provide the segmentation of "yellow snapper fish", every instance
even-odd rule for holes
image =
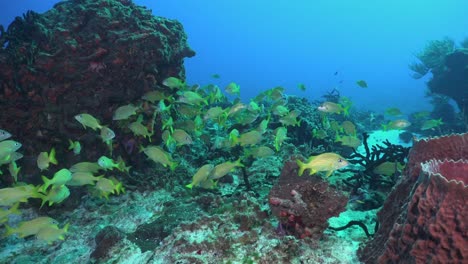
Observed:
[[[222,115],[227,113],[226,112],[222,107],[216,106],[217,107],[212,107],[206,111],[206,112],[203,117],[204,122],[205,121],[210,120],[215,120]]]
[[[240,102],[239,102],[235,104],[229,109],[228,114],[228,116],[231,116],[237,113],[242,110],[247,108],[248,107],[244,104]]]
[[[169,153],[166,152],[161,148],[157,146],[152,146],[150,145],[143,149],[143,151],[147,156],[149,158],[153,161],[161,164],[165,167],[169,167],[171,171],[174,171],[178,164],[174,161],[173,160]]]
[[[70,170],[64,168],[60,170],[55,173],[52,179],[48,179],[46,176],[42,176],[42,180],[44,181],[44,185],[39,189],[42,192],[46,192],[49,186],[51,185],[56,186],[60,186],[65,184],[72,179],[72,174]]]
[[[12,206],[17,203],[22,202],[26,202],[30,198],[40,198],[40,195],[38,194],[36,186],[32,185],[22,185],[24,186],[20,186],[4,188],[0,189],[0,206]]]
[[[361,142],[357,137],[353,136],[342,136],[336,135],[336,139],[335,142],[340,142],[342,145],[350,147],[355,149],[361,145]]]
[[[20,148],[21,148],[22,144],[16,141],[10,140],[0,141],[0,160],[1,160],[8,157],[7,156],[14,152]]]
[[[141,123],[141,121],[135,121],[128,125],[128,128],[133,132],[135,136],[141,136],[147,138],[151,143],[151,136],[154,134],[151,132],[149,132],[148,128]]]
[[[21,168],[22,167],[18,167],[15,161],[11,161],[13,162],[10,162],[8,169],[10,174],[13,178],[15,183],[16,181],[17,183],[17,178],[20,170]]]
[[[256,158],[262,158],[274,155],[275,152],[270,148],[266,146],[261,146],[254,148],[246,152],[246,156],[250,156],[250,155]]]
[[[300,111],[296,110],[292,110],[284,116],[279,120],[282,125],[285,126],[300,126],[300,120],[297,120],[298,115],[299,117]]]
[[[240,96],[240,85],[237,84],[233,82],[232,82],[228,84],[225,89],[226,92],[232,95],[235,95]]]
[[[22,213],[18,210],[19,204],[20,203],[17,203],[10,208],[5,210],[0,208],[0,224],[4,223],[8,221],[8,217],[11,215],[16,214],[14,215],[19,215]]]
[[[0,141],[2,141],[11,137],[12,135],[8,132],[4,130],[0,129]]]
[[[91,115],[86,113],[83,113],[79,114],[74,116],[74,117],[78,122],[82,124],[84,128],[88,127],[94,130],[101,129],[102,127],[98,119],[97,119]]]
[[[272,108],[273,110],[272,109],[273,114],[281,117],[285,116],[289,113],[289,109],[286,106],[282,105],[277,105]]]
[[[253,130],[242,134],[235,140],[234,141],[234,145],[240,144],[242,146],[249,146],[258,144],[262,139],[263,138],[261,133],[256,130]]]
[[[94,187],[100,197],[103,197],[107,199],[110,194],[119,194],[125,192],[125,191],[121,182],[120,182],[116,179],[112,177],[111,179],[103,178],[99,179]]]
[[[178,102],[185,103],[191,105],[196,105],[198,106],[203,104],[204,105],[208,105],[208,101],[199,94],[197,92],[189,91],[184,91],[180,97],[179,96]]]
[[[174,130],[171,136],[176,141],[178,146],[182,145],[186,145],[193,144],[192,138],[191,137],[187,132],[181,129],[174,129]]]
[[[164,92],[160,91],[152,91],[145,93],[142,97],[142,99],[151,103],[156,103],[154,102],[159,101],[164,100],[169,98],[171,96],[166,95]]]
[[[331,102],[325,102],[321,104],[317,109],[322,112],[329,113],[339,114],[343,112],[344,116],[350,115],[349,114],[348,109],[350,108],[348,107],[344,107],[340,104],[335,103]]]
[[[403,170],[404,166],[404,164],[396,162],[394,162],[386,161],[377,166],[373,169],[373,173],[382,175],[386,176],[390,176],[394,175],[396,171],[400,172]]]
[[[386,125],[382,125],[384,131],[385,130],[399,130],[404,129],[410,126],[411,124],[410,122],[404,119],[396,119],[398,120],[391,121],[387,124]]]
[[[421,128],[421,130],[426,130],[433,129],[443,124],[445,124],[444,123],[440,117],[438,120],[434,119],[428,120],[424,122]]]
[[[75,141],[69,140],[69,145],[68,150],[72,150],[75,155],[79,155],[81,151],[81,143],[79,141]]]
[[[268,116],[267,119],[262,120],[257,128],[257,132],[258,131],[262,134],[264,134],[267,130],[270,118],[270,116]]]
[[[7,237],[11,235],[16,234],[20,237],[22,238],[30,236],[35,235],[43,228],[50,226],[57,226],[58,222],[54,219],[49,217],[38,217],[36,218],[28,221],[24,221],[19,223],[17,228],[13,228],[5,224],[6,232],[3,237]]]
[[[65,239],[65,235],[68,231],[69,225],[69,223],[68,223],[61,229],[57,226],[52,225],[46,226],[40,229],[36,236],[37,239],[47,242],[48,244],[52,244],[54,242],[58,240],[63,240]]]
[[[96,162],[81,162],[74,164],[70,169],[70,170],[72,173],[77,172],[86,172],[95,173],[102,169],[101,165],[100,167]]]
[[[350,164],[349,162],[339,155],[335,153],[324,153],[317,156],[311,156],[305,163],[300,160],[296,160],[298,167],[299,165],[299,170],[298,175],[301,177],[305,169],[310,169],[309,175],[312,175],[320,171],[326,171],[326,177],[329,177],[334,171],[342,168]]]
[[[240,161],[240,157],[239,159],[233,162],[230,162],[230,161],[219,164],[214,167],[212,172],[209,177],[209,179],[214,180],[218,179],[226,175],[237,167],[244,167],[244,166]]]
[[[4,156],[0,156],[0,166],[4,164],[7,164],[15,161],[22,158],[23,156],[23,154],[16,152],[13,152],[9,153]]]
[[[137,110],[140,108],[132,104],[128,104],[128,105],[121,106],[116,109],[113,116],[113,120],[123,120],[127,119],[132,116],[137,114]]]
[[[389,108],[385,110],[385,114],[392,116],[400,116],[404,114],[400,111],[401,110],[395,107],[391,107],[393,108]]]
[[[120,158],[117,163],[115,162],[111,159],[105,156],[102,156],[98,159],[97,164],[105,170],[111,170],[115,168],[122,172],[125,171],[129,172],[128,171],[129,168],[126,167],[124,162],[123,159]]]
[[[58,163],[55,156],[56,155],[55,148],[52,148],[50,152],[49,153],[45,152],[41,152],[38,156],[37,159],[37,165],[38,167],[41,171],[49,168],[50,163],[57,165]]]
[[[68,186],[78,186],[91,185],[95,185],[95,181],[96,182],[105,175],[95,176],[90,172],[75,172],[73,173],[72,174],[72,179],[68,182],[67,183]]]
[[[111,140],[115,138],[115,132],[111,129],[106,126],[103,126],[101,129],[100,136],[103,142],[107,143],[105,144],[110,144]]]
[[[345,133],[350,136],[356,136],[356,127],[352,122],[348,121],[343,121],[341,125]]]
[[[186,185],[187,188],[191,189],[196,186],[197,186],[202,182],[206,181],[211,174],[211,173],[213,170],[214,166],[211,164],[206,164],[199,168],[192,178],[192,182],[191,183]]]
[[[56,204],[60,203],[70,196],[70,192],[69,188],[65,185],[54,185],[47,194],[41,197],[42,201],[40,208],[42,208],[44,204],[48,202],[48,206],[53,206],[51,205]]]
[[[181,80],[175,77],[169,77],[165,79],[164,79],[162,83],[163,85],[172,89],[180,89],[184,87],[185,85],[185,83]]]
[[[287,129],[284,127],[278,127],[275,132],[275,136],[274,143],[276,151],[278,152],[281,146],[288,137],[287,136]]]

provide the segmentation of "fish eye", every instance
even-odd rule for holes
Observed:
[[[343,161],[340,157],[338,161],[339,163],[343,162]]]

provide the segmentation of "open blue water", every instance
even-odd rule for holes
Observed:
[[[443,1],[439,0],[354,1],[302,0],[291,1],[241,0],[234,1],[184,0],[135,0],[134,2],[152,9],[154,14],[179,20],[184,26],[191,46],[197,53],[196,57],[186,60],[187,79],[189,84],[213,82],[212,74],[219,74],[222,78],[215,82],[222,85],[234,81],[241,85],[242,96],[245,101],[260,91],[280,85],[286,87],[286,93],[315,99],[336,87],[344,95],[350,97],[358,107],[380,112],[389,107],[398,107],[406,114],[416,111],[432,109],[425,96],[425,79],[413,80],[407,65],[415,60],[414,54],[422,49],[428,40],[441,39],[447,36],[461,42],[466,35],[468,1],[458,0]],[[3,1],[0,13],[0,23],[6,27],[14,18],[30,9],[41,13],[52,7],[56,0],[36,1]],[[369,85],[368,89],[359,88],[354,81],[364,79]],[[304,92],[300,91],[296,86],[303,82],[308,89]]]

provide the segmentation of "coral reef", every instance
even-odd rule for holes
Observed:
[[[379,259],[380,264],[389,262],[398,263],[461,263],[468,258],[468,233],[468,209],[467,205],[468,201],[468,160],[455,161],[451,160],[440,161],[436,160],[431,160],[422,164],[422,173],[418,181],[418,185],[412,194],[412,198],[408,205],[408,214],[405,222],[394,226],[387,243],[385,252]]]
[[[337,216],[340,212],[344,211],[347,201],[347,197],[329,186],[327,182],[316,176],[312,177],[298,177],[297,173],[298,167],[295,161],[287,161],[284,166],[280,176],[279,182],[270,190],[269,201],[272,212],[279,220],[278,232],[294,235],[299,238],[311,237],[318,240],[322,235],[324,230],[328,227],[328,219],[333,216]]]
[[[73,116],[83,112],[92,114],[105,124],[112,122],[112,113],[119,106],[139,99],[146,92],[157,88],[157,84],[169,76],[184,78],[183,59],[196,54],[189,47],[182,25],[178,21],[153,16],[150,10],[137,6],[129,1],[66,1],[58,3],[46,13],[40,14],[31,11],[13,21],[7,30],[2,30],[0,37],[0,105],[0,111],[7,114],[0,116],[2,127],[17,136],[24,145],[25,155],[35,154],[50,148],[50,143],[67,145],[68,139],[82,138],[89,150],[100,147],[90,159],[96,159],[106,148],[95,142],[98,138],[80,133],[79,124],[73,121]]]
[[[416,55],[420,62],[410,64],[409,67],[414,73],[413,77],[417,79],[421,78],[430,71],[432,76],[428,83],[429,91],[432,93],[441,94],[452,98],[457,104],[463,115],[466,127],[468,124],[468,55],[468,51],[463,42],[458,47],[454,41],[448,38],[444,38],[446,39],[430,41],[422,51]]]
[[[434,138],[420,140],[415,142],[413,147],[410,151],[408,162],[402,176],[386,200],[382,208],[377,214],[380,227],[374,236],[374,238],[366,243],[359,249],[358,254],[361,260],[366,263],[376,263],[380,256],[382,256],[386,250],[386,246],[392,238],[391,235],[393,229],[403,225],[407,221],[409,212],[408,209],[413,198],[412,194],[412,190],[416,189],[421,183],[417,181],[419,176],[422,171],[421,163],[426,162],[432,159],[437,160],[459,160],[468,157],[468,133],[463,134],[457,134]]]

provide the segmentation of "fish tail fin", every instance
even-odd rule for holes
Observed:
[[[194,188],[193,187],[192,183],[188,184],[184,186],[190,189]]]
[[[306,164],[301,161],[302,160],[297,159],[296,162],[299,167],[298,176],[302,176],[302,173],[303,175],[305,168],[306,170]]]
[[[21,211],[18,210],[20,202],[19,204],[19,202],[15,204],[10,208],[9,212],[10,210],[10,214],[14,214],[19,215],[21,214]]]
[[[70,150],[74,149],[74,142],[72,140],[68,139],[69,145],[68,150]]]
[[[55,148],[52,148],[50,152],[48,158],[49,156],[49,162],[55,165],[59,164],[58,163],[58,162],[56,158],[56,152]]]
[[[40,187],[39,187],[37,191],[42,192],[44,192],[45,193],[50,185],[51,184],[51,180],[50,180],[45,176],[44,175],[42,176],[41,177],[44,182],[44,184]]]
[[[169,164],[171,165],[169,166],[171,171],[174,171],[178,165],[178,163],[173,161]]]
[[[349,105],[348,105],[344,107],[343,110],[343,114],[345,117],[349,116],[349,110],[351,106]]]
[[[245,167],[241,162],[241,158],[239,158],[235,161],[235,165],[238,167]]]
[[[6,224],[4,226],[6,231],[3,235],[3,238],[5,238],[16,233],[15,229]]]

